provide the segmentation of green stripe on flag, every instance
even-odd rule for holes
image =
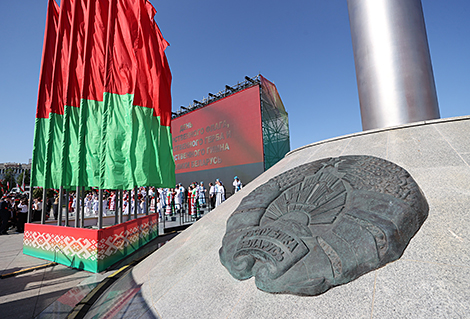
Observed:
[[[172,151],[172,143],[170,127],[160,125],[160,118],[153,116],[153,109],[133,105],[133,94],[121,95],[104,93],[104,102],[82,100],[80,108],[66,106],[65,115],[51,114],[49,118],[36,118],[35,139],[33,154],[33,185],[44,187],[44,174],[46,167],[44,161],[47,147],[46,142],[41,136],[46,136],[50,128],[52,135],[50,147],[51,153],[49,165],[50,176],[47,181],[46,188],[58,188],[62,186],[69,188],[80,186],[98,187],[106,189],[130,189],[136,186],[173,187],[175,183],[175,167]],[[104,179],[100,185],[100,169],[102,169]],[[65,173],[62,184],[62,171]],[[64,143],[64,136],[69,140]],[[64,126],[66,119],[69,125]],[[67,157],[62,161],[63,154]],[[102,119],[107,119],[105,124]],[[104,109],[106,103],[106,114]]]

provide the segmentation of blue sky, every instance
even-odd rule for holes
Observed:
[[[252,76],[260,73],[276,84],[289,116],[291,149],[325,139],[361,131],[360,112],[346,0],[296,0],[288,2],[260,0],[251,1],[179,0],[164,1],[150,0],[158,12],[156,19],[164,36],[170,44],[167,54],[173,76],[172,94],[174,110],[207,96],[209,92],[215,93],[244,79],[245,75]],[[45,22],[47,0],[4,1],[0,1],[0,114],[2,133],[0,140],[0,162],[26,162],[31,158],[39,73]],[[470,115],[470,0],[422,0],[440,109],[442,118]]]

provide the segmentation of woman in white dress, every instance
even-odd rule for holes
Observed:
[[[218,207],[225,199],[225,192],[223,184],[217,178],[215,188],[216,196],[216,200],[215,207]]]

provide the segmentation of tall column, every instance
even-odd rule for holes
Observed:
[[[363,130],[387,127],[419,121],[440,118],[438,103],[427,38],[421,0],[347,0],[351,30]]]

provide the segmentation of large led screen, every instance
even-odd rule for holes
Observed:
[[[187,173],[224,168],[257,163],[263,163],[264,159],[263,154],[262,125],[261,121],[260,98],[259,86],[256,85],[217,101],[194,111],[172,120],[173,151],[176,167],[177,180],[179,175]],[[199,173],[194,176],[201,176]]]

